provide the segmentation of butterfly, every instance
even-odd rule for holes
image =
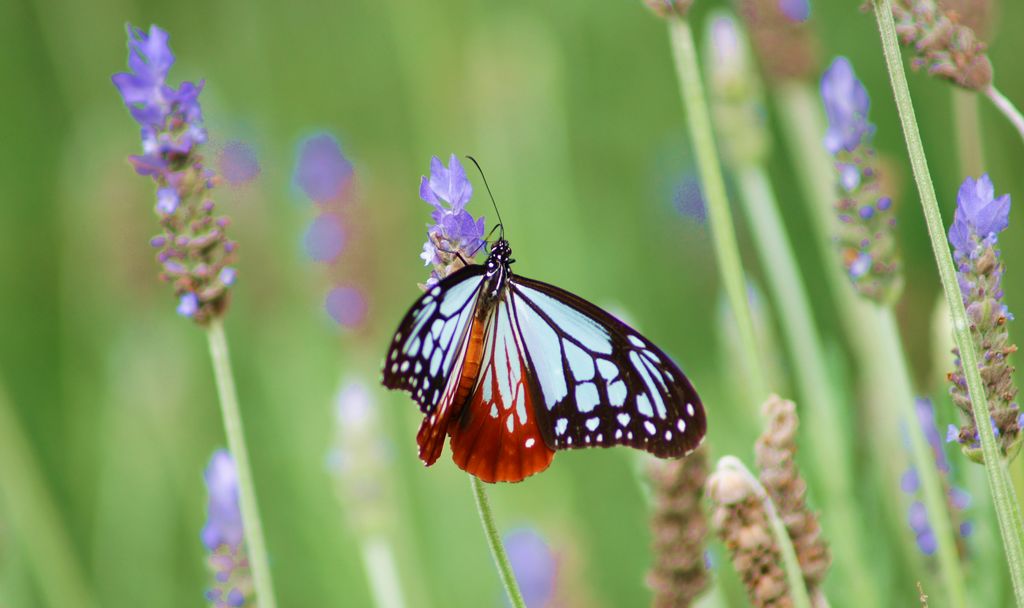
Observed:
[[[439,457],[449,435],[455,464],[486,482],[518,482],[549,467],[556,450],[623,445],[641,449],[663,458],[682,457],[697,448],[706,433],[706,419],[702,403],[687,377],[661,349],[616,317],[584,299],[552,285],[512,274],[512,249],[502,234],[492,247],[484,265],[468,264],[428,288],[406,314],[394,335],[384,363],[383,385],[410,392],[425,416],[417,435],[420,459],[430,467]]]

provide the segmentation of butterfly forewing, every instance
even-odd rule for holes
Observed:
[[[385,361],[383,383],[389,388],[409,391],[423,413],[431,415],[439,402],[454,368],[473,316],[476,301],[482,282],[483,266],[472,265],[463,268],[428,289],[417,301],[402,321],[394,337]]]
[[[644,450],[661,457],[679,457],[695,449],[703,438],[706,428],[705,414],[700,399],[683,373],[667,355],[640,334],[605,311],[575,295],[548,284],[516,276],[511,279],[510,295],[516,320],[536,382],[539,398],[535,406],[544,442],[554,450],[599,446],[626,445]]]

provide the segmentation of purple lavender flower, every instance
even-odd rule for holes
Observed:
[[[393,533],[396,520],[392,465],[394,458],[393,449],[381,427],[380,410],[372,390],[362,379],[353,377],[345,379],[335,397],[336,427],[336,439],[327,456],[329,472],[335,477],[337,494],[344,507],[343,511],[353,533],[363,541],[382,542]]]
[[[993,429],[1003,452],[1011,458],[1020,450],[1020,411],[1015,399],[1017,392],[1008,358],[1017,348],[1009,339],[1007,324],[1014,318],[1003,301],[1002,279],[1005,271],[998,246],[998,235],[1008,227],[1011,202],[1008,193],[996,198],[993,184],[987,174],[977,179],[967,177],[959,189],[954,219],[949,230],[949,239],[953,248],[963,300],[970,322],[970,330],[981,359],[981,372],[991,410]],[[957,433],[950,432],[961,444],[964,451],[972,460],[980,461],[981,457],[971,403],[964,377],[958,349],[954,349],[954,371],[949,374],[953,402],[962,411],[965,424]]]
[[[166,78],[175,58],[169,47],[167,33],[155,25],[151,26],[148,34],[129,25],[127,29],[129,38],[129,72],[115,74],[112,78],[132,116],[141,125],[144,155],[133,158],[140,173],[149,174],[144,167],[165,166],[169,157],[183,157],[188,155],[194,145],[204,143],[206,139],[198,97],[203,85],[184,81],[177,90],[167,85]]]
[[[841,150],[851,152],[857,148],[865,138],[872,135],[875,127],[868,120],[870,101],[866,89],[856,76],[849,60],[844,57],[837,57],[824,74],[821,81],[821,93],[829,123],[825,138],[825,146],[831,154],[836,154]]]
[[[233,262],[236,245],[226,237],[227,218],[213,216],[214,204],[206,197],[216,181],[213,172],[204,167],[197,147],[207,139],[198,98],[203,85],[184,82],[176,89],[167,84],[168,73],[174,62],[166,32],[152,25],[147,33],[128,25],[129,72],[115,74],[112,79],[131,115],[141,127],[142,155],[129,157],[138,174],[151,177],[157,185],[156,211],[163,232],[149,241],[158,250],[157,259],[163,267],[162,279],[173,284],[179,313],[201,324],[224,313],[227,307],[229,282],[216,280],[223,268]]]
[[[554,597],[558,567],[557,559],[540,534],[531,528],[521,528],[505,535],[504,542],[512,568],[527,606],[547,606]]]
[[[458,158],[453,153],[446,168],[437,156],[432,158],[430,177],[421,177],[420,198],[434,207],[431,217],[435,223],[428,228],[428,240],[424,245],[421,257],[427,265],[432,265],[446,274],[462,264],[460,256],[466,260],[471,259],[483,245],[484,229],[484,218],[474,219],[465,208],[473,193],[473,189]],[[431,279],[436,280],[437,269]]]
[[[891,198],[881,193],[875,151],[871,143],[875,127],[868,120],[870,102],[866,89],[857,78],[849,61],[843,57],[837,57],[821,79],[821,93],[829,124],[824,141],[825,147],[834,157],[838,180],[839,199],[836,205],[839,222],[836,240],[844,266],[852,283],[861,294],[880,303],[890,303],[898,297],[902,284],[901,267],[894,234],[895,223]]]
[[[683,215],[692,219],[701,225],[706,222],[706,207],[699,179],[693,171],[686,171],[676,187],[673,197],[676,209]]]
[[[238,480],[234,461],[229,451],[221,449],[214,453],[204,475],[209,493],[208,518],[202,533],[203,544],[210,550],[214,550],[224,543],[235,550],[242,542],[244,537],[238,494]]]
[[[935,464],[942,475],[943,482],[946,487],[947,507],[953,516],[969,507],[970,497],[965,490],[949,485],[950,466],[943,449],[943,439],[936,423],[934,407],[929,399],[920,398],[915,401],[915,409],[919,423],[932,450]],[[908,521],[915,536],[920,550],[927,555],[932,555],[937,548],[934,534],[929,522],[926,508],[920,501],[914,501],[910,506],[908,512]],[[911,466],[902,476],[900,482],[901,490],[910,495],[916,495],[920,487],[920,483],[917,470]],[[961,526],[961,536],[969,535],[970,527]]]
[[[998,234],[1009,226],[1010,197],[1009,193],[995,198],[994,187],[988,174],[984,174],[978,179],[967,177],[959,189],[953,223],[949,230],[949,240],[960,257],[969,257],[991,239],[993,244]]]
[[[335,199],[342,195],[353,174],[353,166],[344,155],[336,138],[328,133],[320,133],[304,140],[300,145],[300,150],[294,177],[295,182],[310,199],[318,203],[325,203]]]
[[[214,576],[214,586],[206,592],[206,597],[216,608],[239,607],[244,606],[248,597],[252,595],[252,584],[248,560],[244,545],[244,533],[239,505],[237,472],[233,458],[227,450],[216,450],[204,474],[209,496],[207,522],[200,536],[209,553],[208,564]]]

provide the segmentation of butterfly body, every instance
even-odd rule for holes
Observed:
[[[455,463],[485,481],[519,481],[550,466],[555,450],[628,444],[662,457],[679,457],[695,449],[704,436],[706,424],[702,403],[687,379],[667,355],[630,327],[598,307],[557,287],[512,274],[511,246],[502,237],[494,244],[484,265],[467,265],[429,288],[406,315],[394,337],[384,367],[384,386],[409,391],[426,415],[417,436],[421,458],[429,467],[438,458],[449,435]]]

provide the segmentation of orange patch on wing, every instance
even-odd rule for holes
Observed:
[[[429,467],[440,457],[448,431],[448,427],[451,419],[457,420],[464,404],[468,399],[471,391],[476,383],[483,353],[483,324],[478,318],[474,318],[471,323],[469,335],[461,352],[457,354],[457,358],[447,385],[439,402],[432,413],[426,417],[422,423],[417,435],[420,459]]]
[[[516,482],[546,469],[553,459],[554,451],[548,448],[541,438],[527,381],[528,367],[513,339],[498,342],[496,328],[486,347],[491,351],[486,367],[480,371],[480,378],[467,405],[461,409],[457,423],[451,425],[453,460],[462,469],[487,482]]]

